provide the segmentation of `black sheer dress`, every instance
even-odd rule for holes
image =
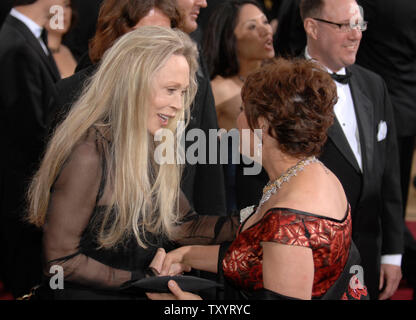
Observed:
[[[92,128],[82,142],[78,143],[67,160],[53,186],[46,221],[43,230],[44,272],[45,280],[43,284],[41,297],[52,299],[146,299],[145,295],[129,294],[118,289],[124,282],[143,277],[158,248],[163,247],[168,250],[175,247],[187,244],[216,244],[234,239],[238,225],[238,217],[201,216],[194,212],[182,194],[180,201],[182,222],[175,227],[174,239],[169,240],[152,234],[147,235],[149,244],[147,248],[139,247],[134,235],[123,244],[110,249],[99,248],[96,231],[93,227],[96,219],[101,219],[111,196],[111,187],[106,178],[107,170],[104,160],[108,153],[110,143],[101,135],[99,130]],[[56,274],[50,268],[55,265],[62,267],[64,271],[64,289],[51,289],[50,280]]]

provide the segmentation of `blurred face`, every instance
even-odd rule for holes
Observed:
[[[362,32],[355,29],[345,33],[340,31],[338,27],[334,25],[314,20],[316,24],[317,31],[316,50],[317,55],[313,57],[333,71],[337,71],[344,67],[354,64],[356,56],[362,36]],[[330,1],[326,0],[322,12],[322,16],[318,18],[342,24],[347,23],[351,20],[362,19],[359,8],[355,0],[334,0]]]
[[[200,12],[200,8],[204,8],[207,7],[207,0],[176,0],[177,4],[178,12],[179,10],[181,19],[179,27],[183,32],[188,33],[188,34],[196,30],[198,26],[196,21]]]
[[[236,27],[234,31],[237,44],[237,55],[239,59],[252,60],[262,60],[274,57],[275,54],[273,46],[273,37],[272,28],[263,12],[257,7],[251,4],[246,4],[241,7],[238,18]]]
[[[180,112],[183,107],[183,96],[189,85],[189,75],[190,71],[188,63],[185,57],[181,55],[173,55],[159,71],[155,75],[152,84],[152,94],[150,98],[150,102],[148,120],[148,130],[154,136],[158,130],[167,127],[170,121]]]
[[[158,8],[152,8],[147,15],[140,20],[139,21],[132,29],[136,29],[142,26],[157,25],[155,26],[169,27],[171,26],[171,22],[169,17],[165,14]]]

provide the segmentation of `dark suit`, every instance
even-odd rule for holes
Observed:
[[[413,154],[415,146],[416,126],[416,2],[412,0],[399,0],[395,1],[383,0],[360,0],[359,4],[363,6],[365,19],[369,22],[367,31],[363,35],[357,57],[357,63],[381,75],[385,81],[394,107],[399,148],[402,196],[403,200],[403,217],[406,210]],[[416,288],[416,271],[413,267],[416,261],[415,241],[406,227],[405,250],[402,263],[404,276],[412,286]]]
[[[371,299],[376,299],[378,295],[378,290],[381,254],[398,254],[403,253],[403,221],[401,217],[402,206],[400,188],[398,154],[393,110],[384,81],[376,74],[357,65],[353,65],[346,69],[352,72],[350,85],[360,136],[360,141],[363,171],[359,167],[340,125],[337,120],[328,132],[328,139],[324,147],[320,160],[340,179],[352,208],[352,237],[360,252],[364,269],[365,283],[368,287]],[[378,137],[379,125],[384,120],[387,125],[387,136],[381,140],[382,136]]]
[[[48,107],[50,98],[55,94],[54,83],[60,76],[55,64],[46,55],[39,42],[25,24],[19,20],[9,15],[0,31],[0,129],[2,140],[2,154],[0,168],[0,224],[1,268],[3,279],[7,289],[11,290],[14,295],[20,295],[39,282],[41,273],[41,267],[40,246],[41,234],[39,230],[23,222],[22,218],[26,211],[25,195],[29,183],[38,166],[44,151],[50,117]]]
[[[405,208],[407,200],[410,173],[416,133],[416,2],[411,0],[401,0],[392,2],[387,0],[361,0],[360,3],[364,9],[365,19],[369,21],[368,30],[364,32],[357,58],[357,63],[381,75],[385,81],[390,94],[395,113],[397,133],[399,140],[399,146],[401,165],[402,196]]]
[[[182,190],[197,213],[205,215],[226,215],[225,186],[223,168],[219,161],[219,151],[217,151],[218,159],[217,164],[208,164],[209,160],[209,147],[208,138],[210,129],[214,129],[218,130],[218,125],[214,99],[209,78],[207,74],[205,62],[200,52],[200,67],[197,73],[198,90],[194,101],[191,107],[191,118],[185,133],[194,128],[202,130],[207,138],[206,164],[199,164],[192,165],[187,163],[185,167],[182,183]],[[187,148],[196,142],[190,141],[185,144]]]
[[[0,29],[4,21],[8,15],[13,5],[13,0],[4,0],[0,1]]]

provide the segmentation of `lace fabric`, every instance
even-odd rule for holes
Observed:
[[[45,276],[50,277],[50,266],[59,265],[63,267],[65,281],[95,288],[115,289],[125,282],[131,280],[133,273],[136,277],[143,277],[158,247],[164,246],[167,250],[179,245],[190,244],[217,244],[234,238],[238,227],[238,217],[201,216],[194,212],[185,198],[182,194],[180,199],[181,223],[176,225],[173,239],[167,240],[157,235],[147,234],[151,244],[146,248],[140,247],[133,236],[122,245],[109,249],[98,249],[96,234],[92,227],[92,221],[100,217],[109,202],[111,195],[111,187],[106,178],[105,157],[108,153],[109,143],[96,129],[91,129],[84,139],[78,143],[67,160],[53,186],[46,221],[43,229],[44,233],[43,244],[45,264],[44,271]]]

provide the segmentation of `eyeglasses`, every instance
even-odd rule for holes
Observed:
[[[334,25],[336,25],[341,32],[346,33],[347,33],[353,30],[357,30],[362,32],[366,30],[367,28],[368,22],[366,21],[361,20],[361,21],[357,23],[353,23],[352,20],[348,23],[340,24],[342,23],[337,23],[322,19],[318,18],[311,18],[313,19],[322,22]]]

